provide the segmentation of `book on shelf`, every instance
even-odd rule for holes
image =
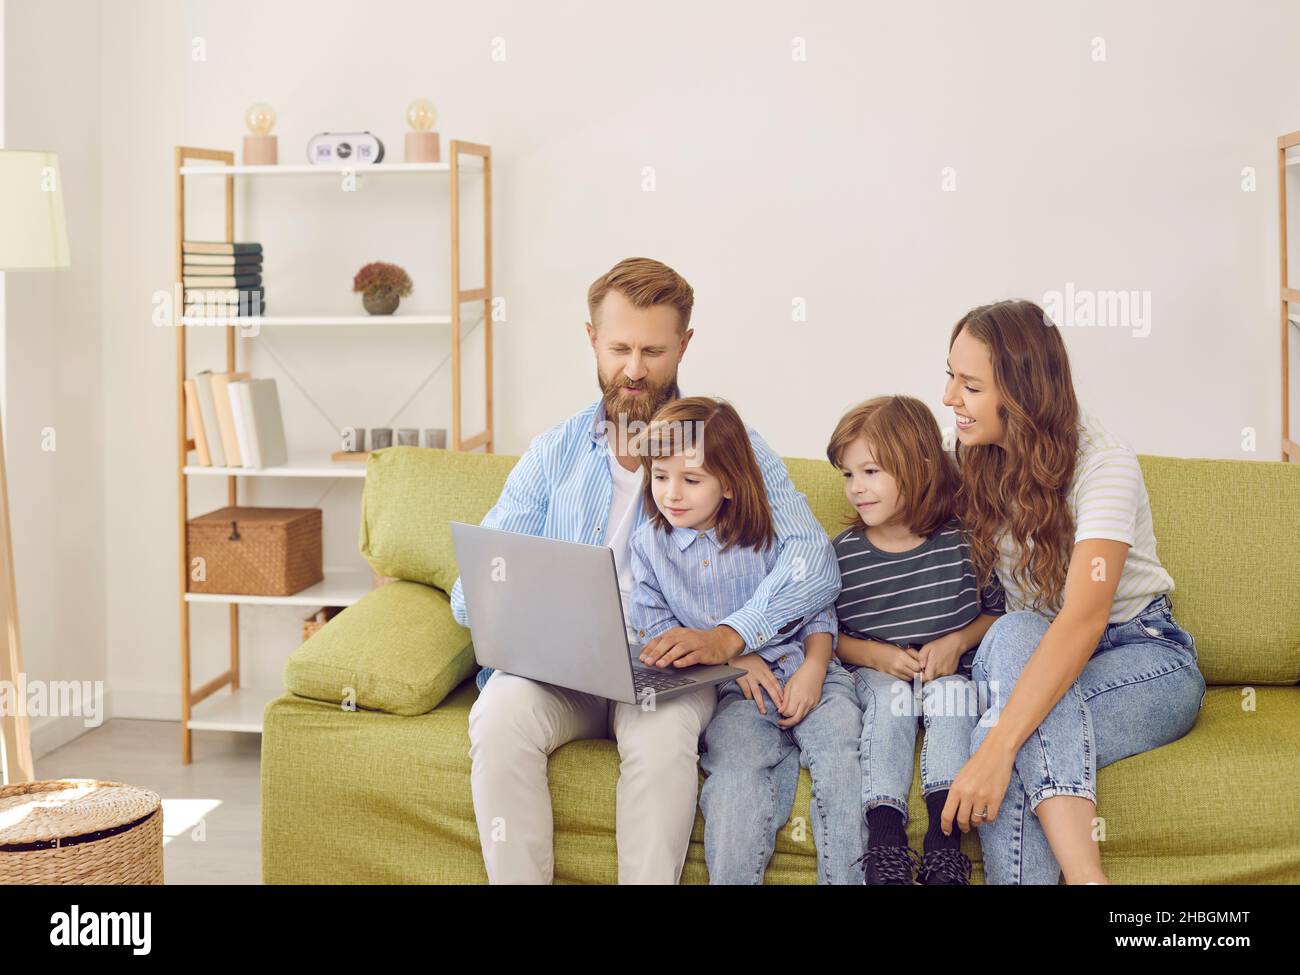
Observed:
[[[258,242],[195,241],[186,240],[182,242],[182,254],[233,255],[262,254],[262,245]]]
[[[220,268],[241,267],[247,265],[260,265],[262,261],[261,252],[244,254],[206,254],[183,252],[184,266],[215,267]]]
[[[260,315],[265,313],[264,288],[259,287],[248,289],[221,288],[207,289],[186,289],[184,293],[184,314],[193,317],[228,317],[234,315]]]
[[[231,288],[244,289],[262,286],[262,277],[260,273],[251,274],[220,274],[216,275],[208,274],[198,275],[182,274],[182,283],[188,288]]]
[[[237,265],[196,265],[186,262],[182,268],[182,277],[194,277],[198,278],[258,275],[262,274],[262,267],[260,262]]]
[[[184,383],[184,393],[189,424],[193,432],[193,438],[200,466],[211,466],[211,456],[209,452],[204,423],[202,417],[195,379],[187,379]]]
[[[243,413],[243,401],[230,386],[234,383],[227,385],[233,424],[239,446],[242,467],[252,467],[251,457],[248,444],[248,434]]]
[[[259,317],[265,315],[267,307],[265,303],[258,303],[254,305],[227,303],[197,303],[184,306],[183,317],[190,319],[209,319],[224,320],[232,318],[241,318]]]
[[[184,297],[187,303],[202,301],[233,302],[247,300],[247,296],[256,295],[264,298],[265,290],[264,286],[238,287],[223,287],[188,287],[184,289]]]
[[[237,433],[241,434],[239,440],[241,456],[246,467],[261,468],[282,465],[287,462],[287,451],[275,380],[270,378],[251,378],[229,382],[228,387]]]
[[[229,398],[228,385],[231,381],[249,378],[250,374],[245,371],[214,374],[211,381],[219,432],[228,466],[235,467],[243,466]]]
[[[193,381],[196,388],[202,430],[206,444],[206,450],[209,455],[213,466],[226,466],[225,454],[220,434],[212,383],[213,374],[211,370],[203,370],[196,375]]]
[[[276,383],[271,378],[251,378],[247,372],[215,373],[205,370],[183,384],[188,421],[192,429],[199,466],[215,466],[261,468],[282,465],[287,462],[287,449]]]

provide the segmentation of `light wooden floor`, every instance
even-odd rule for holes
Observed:
[[[179,722],[113,719],[35,761],[37,779],[73,777],[105,779],[147,787],[162,796],[164,807],[164,877],[167,884],[260,884],[260,734],[207,731],[193,732],[193,763],[181,764]]]

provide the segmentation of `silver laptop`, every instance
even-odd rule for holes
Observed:
[[[743,675],[744,671],[731,666],[647,667],[639,662],[640,644],[630,641],[623,615],[613,551],[610,547],[563,541],[455,522],[450,523],[478,664],[516,675],[626,703],[643,703],[653,689],[654,699],[664,699]]]

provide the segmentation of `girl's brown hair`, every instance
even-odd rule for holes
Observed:
[[[658,410],[646,429],[632,439],[631,448],[640,458],[645,473],[643,502],[656,528],[671,531],[672,527],[654,502],[652,464],[656,458],[681,454],[689,450],[696,452],[700,468],[718,479],[732,497],[723,499],[715,523],[717,538],[724,549],[732,544],[764,550],[776,540],[764,482],[745,425],[734,408],[725,401],[710,397],[686,397],[670,401]]]
[[[932,412],[920,400],[905,396],[882,396],[865,401],[848,411],[837,424],[827,447],[827,457],[835,467],[843,469],[842,458],[848,446],[860,438],[865,439],[878,466],[896,480],[899,494],[899,509],[893,521],[906,524],[915,535],[928,536],[943,526],[954,516],[959,483],[956,471],[943,446],[941,433]],[[865,533],[866,526],[856,512],[844,518],[844,525]]]
[[[1063,596],[1075,528],[1067,499],[1077,460],[1079,411],[1065,345],[1058,330],[1038,305],[1029,301],[1004,301],[974,308],[957,322],[950,336],[950,348],[964,330],[988,348],[1000,403],[999,414],[1005,430],[1002,445],[958,446],[957,457],[962,479],[957,502],[981,587],[988,583],[998,557],[997,538],[1005,528],[1019,552],[1011,576],[1025,593],[1034,593],[1032,608],[1057,607]]]

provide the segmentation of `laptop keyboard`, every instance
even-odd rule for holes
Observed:
[[[692,678],[668,671],[647,670],[633,669],[634,690],[639,694],[646,689],[652,689],[657,692],[664,691],[694,683]]]

